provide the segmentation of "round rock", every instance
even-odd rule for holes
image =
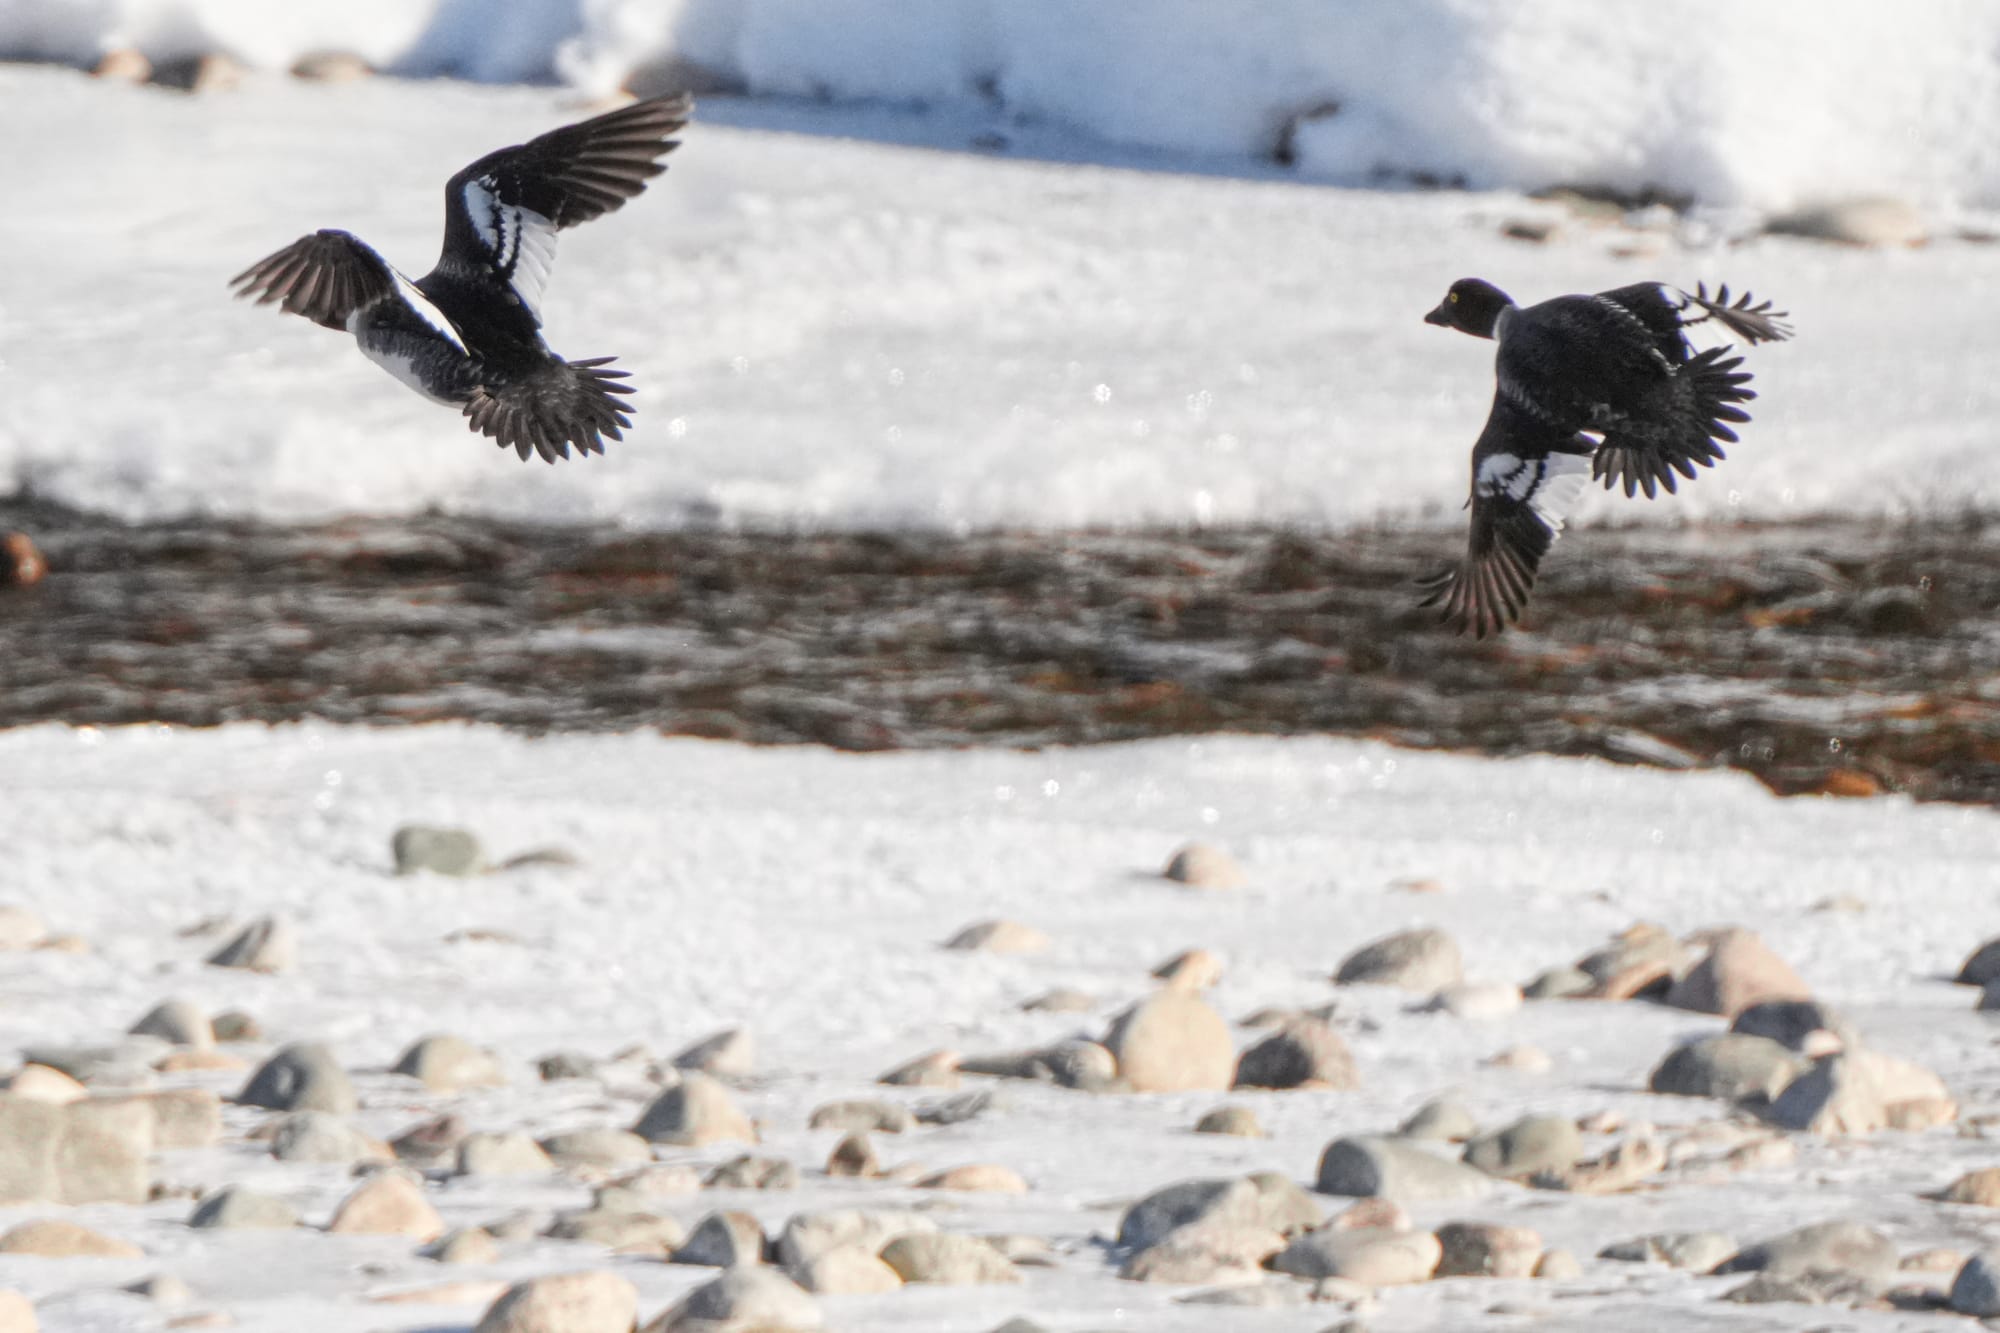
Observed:
[[[1186,844],[1172,855],[1162,873],[1165,878],[1197,889],[1212,890],[1237,890],[1246,886],[1247,877],[1238,863],[1225,851],[1211,844],[1197,841]]]
[[[555,1165],[549,1156],[531,1136],[519,1131],[469,1133],[457,1145],[455,1174],[465,1177],[487,1177],[541,1175],[553,1172]]]
[[[1752,1005],[1781,1000],[1811,1000],[1811,992],[1802,979],[1753,932],[1733,928],[1718,935],[1707,954],[1668,991],[1667,1003],[1675,1007],[1732,1018]]]
[[[742,1079],[752,1075],[755,1065],[755,1038],[748,1028],[731,1028],[694,1043],[673,1057],[672,1063],[676,1068],[701,1072],[722,1079]]]
[[[1477,1222],[1453,1222],[1440,1227],[1435,1234],[1441,1246],[1441,1256],[1435,1272],[1438,1277],[1465,1276],[1505,1278],[1527,1278],[1533,1275],[1543,1252],[1542,1237],[1528,1228]]]
[[[2000,1316],[2000,1251],[1983,1250],[1970,1257],[1958,1272],[1950,1288],[1948,1299],[1950,1307],[1954,1312],[1981,1318]]]
[[[241,1104],[286,1111],[315,1110],[344,1116],[353,1113],[359,1104],[349,1077],[328,1048],[318,1043],[297,1043],[280,1048],[259,1067],[235,1100]]]
[[[1581,1137],[1573,1120],[1566,1116],[1536,1115],[1525,1117],[1497,1131],[1475,1138],[1467,1143],[1462,1160],[1488,1174],[1505,1179],[1523,1179],[1543,1170],[1560,1171],[1573,1165],[1584,1155]]]
[[[1381,1196],[1405,1205],[1425,1202],[1476,1199],[1491,1193],[1494,1187],[1492,1176],[1459,1162],[1441,1158],[1408,1141],[1372,1136],[1352,1136],[1334,1140],[1325,1150],[1319,1164],[1315,1188],[1321,1193],[1359,1197]]]
[[[1462,1142],[1477,1136],[1479,1129],[1477,1121],[1461,1101],[1454,1097],[1442,1096],[1425,1103],[1397,1131],[1404,1138],[1450,1142]]]
[[[392,835],[391,848],[396,874],[408,875],[426,872],[456,877],[478,874],[486,869],[486,860],[476,835],[462,829],[412,824],[401,827]]]
[[[722,1084],[702,1073],[687,1073],[679,1084],[666,1090],[647,1107],[632,1131],[650,1142],[694,1146],[729,1140],[756,1142],[755,1127],[734,1102]]]
[[[1767,1037],[1728,1033],[1704,1037],[1673,1050],[1652,1073],[1648,1084],[1653,1092],[1674,1095],[1767,1101],[1776,1097],[1806,1066],[1806,1062],[1778,1042]]]
[[[216,1044],[211,1020],[200,1007],[185,999],[170,998],[156,1005],[137,1021],[129,1031],[134,1035],[155,1036],[179,1046],[197,1050],[209,1050]]]
[[[143,1257],[144,1252],[139,1246],[63,1219],[38,1219],[21,1223],[0,1234],[0,1253],[50,1258],[89,1257],[128,1259]]]
[[[425,1197],[422,1188],[399,1171],[383,1171],[364,1181],[340,1204],[326,1229],[333,1234],[365,1234],[405,1236],[428,1242],[442,1234],[445,1229],[439,1214]]]
[[[294,971],[298,965],[299,941],[296,929],[287,921],[266,915],[251,922],[206,960],[210,965],[272,974]]]
[[[283,1200],[238,1186],[227,1186],[201,1201],[188,1219],[188,1226],[199,1229],[290,1228],[298,1225],[299,1218],[292,1206]]]
[[[1013,1264],[991,1245],[976,1237],[951,1233],[935,1232],[903,1235],[888,1243],[880,1253],[881,1260],[898,1273],[903,1282],[911,1284],[964,1285],[1020,1282],[1020,1276]]]
[[[637,1319],[637,1291],[629,1281],[615,1274],[600,1271],[557,1274],[533,1278],[510,1287],[484,1312],[473,1333],[630,1333]]]
[[[1225,1105],[1204,1113],[1194,1126],[1194,1132],[1252,1138],[1265,1138],[1267,1134],[1255,1112],[1249,1106]]]
[[[429,1090],[448,1093],[474,1088],[503,1086],[506,1080],[505,1073],[498,1060],[490,1053],[459,1037],[447,1034],[435,1034],[420,1039],[403,1052],[391,1072],[417,1078]]]
[[[679,1264],[725,1268],[762,1263],[769,1245],[758,1218],[747,1212],[731,1210],[714,1212],[701,1220],[671,1256],[672,1262]]]
[[[823,1327],[823,1317],[814,1298],[781,1272],[762,1265],[729,1269],[716,1279],[693,1290],[680,1302],[647,1327],[646,1333],[722,1333],[726,1330],[768,1330],[772,1333],[790,1333],[794,1330],[817,1330]]]
[[[340,1116],[321,1111],[297,1111],[285,1115],[273,1129],[270,1139],[271,1155],[278,1160],[352,1165],[356,1163],[387,1160],[391,1155],[386,1146],[370,1138]]]
[[[1103,1043],[1117,1059],[1119,1075],[1134,1092],[1222,1091],[1230,1086],[1236,1062],[1232,1041],[1225,1021],[1200,998],[1163,988],[1115,1019]]]
[[[1328,1228],[1298,1237],[1268,1262],[1273,1270],[1305,1278],[1341,1278],[1375,1287],[1427,1281],[1437,1270],[1443,1250],[1438,1236],[1427,1232],[1402,1232],[1364,1229],[1338,1230]]]
[[[1436,992],[1458,984],[1463,980],[1463,959],[1457,943],[1446,932],[1433,928],[1420,928],[1391,935],[1362,947],[1341,962],[1333,979],[1338,985],[1367,984],[1392,986],[1417,992]]]
[[[1328,1022],[1313,1018],[1296,1018],[1245,1050],[1236,1065],[1232,1086],[1243,1088],[1293,1089],[1300,1088],[1351,1090],[1359,1087],[1358,1074],[1349,1048]]]

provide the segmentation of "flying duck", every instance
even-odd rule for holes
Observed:
[[[343,230],[319,230],[258,262],[230,281],[237,294],[352,334],[363,353],[423,396],[460,408],[472,429],[527,458],[531,450],[552,463],[575,446],[580,454],[602,453],[604,437],[619,441],[630,422],[625,371],[606,369],[613,357],[566,361],[541,338],[540,300],[555,257],[557,232],[615,210],[666,169],[659,159],[679,145],[670,135],[687,124],[692,101],[679,95],[639,102],[486,155],[452,176],[446,187],[446,218],[442,252],[431,272],[412,282],[357,237]]]
[[[1753,305],[1749,292],[1732,303],[1726,286],[1711,296],[1704,285],[1690,293],[1662,282],[1641,283],[1591,295],[1562,296],[1523,308],[1483,279],[1461,279],[1425,321],[1496,341],[1496,391],[1486,423],[1472,450],[1469,544],[1464,558],[1422,582],[1430,593],[1421,605],[1441,607],[1446,625],[1482,638],[1518,618],[1543,558],[1590,478],[1651,498],[1725,456],[1720,443],[1739,439],[1731,426],[1750,420],[1740,405],[1756,397],[1729,341],[1695,352],[1689,336],[1758,342],[1785,340],[1792,332],[1768,301]]]

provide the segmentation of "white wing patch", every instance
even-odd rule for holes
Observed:
[[[478,237],[488,251],[494,271],[507,280],[538,323],[541,317],[539,304],[555,259],[558,229],[550,219],[538,212],[502,201],[495,192],[498,182],[489,176],[467,183],[464,189],[465,205]]]
[[[1581,496],[1591,468],[1587,456],[1568,454],[1553,454],[1525,460],[1508,453],[1495,453],[1483,459],[1474,477],[1476,493],[1484,497],[1503,496],[1513,502],[1527,504],[1555,537],[1563,530],[1565,516]]]
[[[452,324],[419,289],[398,271],[391,267],[389,271],[396,286],[398,294],[415,313],[461,352],[467,350]]]

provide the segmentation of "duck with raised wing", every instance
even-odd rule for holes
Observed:
[[[605,437],[618,441],[631,422],[625,371],[606,369],[613,357],[568,361],[549,349],[541,334],[540,303],[561,230],[612,212],[666,169],[660,159],[679,145],[670,136],[687,124],[692,101],[681,95],[636,103],[482,157],[453,176],[446,186],[446,221],[442,252],[432,271],[412,282],[357,237],[342,230],[320,230],[267,257],[231,280],[238,293],[353,335],[363,353],[422,395],[461,409],[471,428],[527,458],[531,451],[550,462],[577,452],[602,454]]]
[[[1730,338],[1751,344],[1789,338],[1785,314],[1745,293],[1732,303],[1726,286],[1711,296],[1704,285],[1692,292],[1651,281],[1590,295],[1568,295],[1521,308],[1491,282],[1462,278],[1424,320],[1496,342],[1496,391],[1486,423],[1472,451],[1471,521],[1467,554],[1423,583],[1430,591],[1422,606],[1440,606],[1448,626],[1484,638],[1519,617],[1541,562],[1590,478],[1650,497],[1724,458],[1722,444],[1739,439],[1732,427],[1750,420],[1741,405],[1755,397]],[[1695,351],[1694,340],[1718,343]]]

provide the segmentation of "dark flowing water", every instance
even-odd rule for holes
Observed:
[[[1415,606],[1411,582],[1449,553],[1457,533],[1372,530],[1326,535],[1261,530],[952,535],[631,534],[599,529],[526,527],[438,517],[289,528],[203,521],[132,526],[31,504],[0,505],[0,528],[30,532],[52,566],[40,584],[0,588],[0,724],[326,720],[394,724],[463,717],[534,731],[631,729],[856,748],[1069,744],[1207,731],[1365,735],[1423,748],[1600,755],[1634,763],[1745,768],[1781,792],[1902,790],[1923,798],[2000,803],[2000,525],[1977,520],[1896,528],[1842,522],[1572,533],[1551,563],[1525,631],[1482,644],[1445,635]]]

